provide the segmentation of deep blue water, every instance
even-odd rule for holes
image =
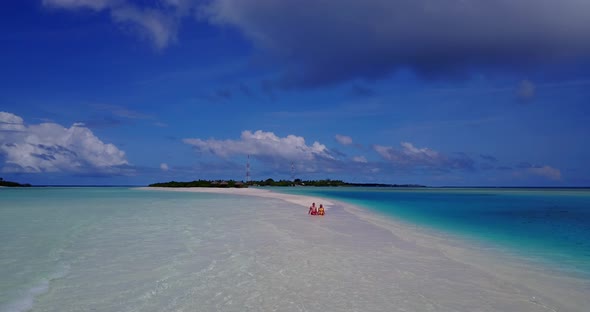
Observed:
[[[351,188],[303,188],[277,189],[282,192],[319,195],[358,205],[378,213],[412,223],[501,247],[520,256],[549,263],[561,269],[590,276],[590,189],[496,189],[482,189],[478,188],[464,189],[447,188],[435,189]]]

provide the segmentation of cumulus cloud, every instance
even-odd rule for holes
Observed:
[[[341,144],[344,145],[349,145],[353,143],[353,141],[351,137],[343,135],[337,134],[335,137],[336,141]]]
[[[373,148],[380,156],[398,168],[415,169],[445,170],[460,169],[473,169],[474,165],[474,161],[465,155],[458,155],[454,157],[450,157],[428,148],[417,148],[412,143],[404,142],[401,145],[401,149],[397,149],[387,146],[375,145]]]
[[[442,173],[454,170],[475,170],[474,161],[466,155],[460,154],[446,155],[428,148],[420,148],[406,142],[402,143],[400,148],[376,145],[372,148],[386,161],[370,161],[364,156],[359,155],[348,158],[344,155],[340,155],[319,142],[308,144],[303,137],[292,135],[280,137],[271,132],[259,130],[254,132],[248,131],[243,131],[239,139],[228,139],[222,140],[214,139],[187,138],[182,141],[194,148],[203,157],[203,161],[210,161],[206,155],[211,155],[221,159],[214,160],[230,166],[237,155],[243,157],[247,155],[256,160],[262,169],[256,169],[260,172],[288,172],[291,163],[295,164],[297,172],[305,174],[315,174],[320,173],[335,174],[355,172],[361,175],[371,176],[392,170],[396,172],[403,171],[414,171]]]
[[[169,168],[168,164],[164,163],[161,163],[160,165],[160,169],[163,171],[168,171],[169,169]]]
[[[156,48],[161,49],[166,47],[172,42],[176,41],[178,29],[181,19],[189,15],[193,7],[192,1],[184,0],[173,0],[159,1],[152,7],[143,7],[126,0],[43,0],[43,3],[46,7],[73,10],[86,9],[96,11],[107,11],[115,23],[125,27],[129,27],[141,36],[150,40]]]
[[[458,0],[414,0],[349,0],[327,1],[303,0],[293,1],[251,0],[214,0],[200,10],[201,17],[213,24],[235,27],[264,51],[268,51],[292,65],[281,83],[285,87],[313,87],[358,78],[373,79],[386,76],[395,69],[409,67],[425,75],[455,72],[460,69],[482,66],[503,66],[508,69],[547,60],[556,61],[590,57],[590,2],[577,0],[522,0],[518,1]]]
[[[0,112],[0,131],[20,131],[24,131],[25,129],[24,122],[22,118],[16,115],[10,113],[4,112]],[[0,132],[0,136],[1,135],[3,134]]]
[[[188,138],[183,140],[183,142],[192,146],[196,149],[202,152],[207,152],[217,156],[226,158],[235,155],[250,155],[255,158],[275,162],[297,162],[302,161],[307,162],[334,159],[327,147],[317,141],[310,145],[306,144],[305,139],[299,136],[291,135],[284,137],[279,137],[273,133],[259,130],[254,132],[248,131],[243,131],[239,140],[220,140],[212,139],[204,140],[196,138]]]
[[[83,173],[118,173],[118,167],[128,165],[124,152],[118,149],[115,145],[104,143],[82,124],[76,123],[69,128],[65,128],[58,124],[52,123],[44,123],[32,125],[26,125],[21,117],[10,113],[0,112],[0,154],[4,157],[3,171],[14,172],[60,172]]]

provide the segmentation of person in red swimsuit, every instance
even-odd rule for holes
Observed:
[[[313,215],[317,215],[317,209],[315,205],[315,203],[311,203],[313,204],[310,206],[308,214]]]

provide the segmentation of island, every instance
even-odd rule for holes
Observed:
[[[23,184],[15,182],[5,180],[2,178],[0,178],[0,187],[29,187],[32,185],[27,183],[25,184]]]
[[[291,180],[280,180],[276,181],[270,177],[269,179],[257,181],[249,181],[247,182],[231,180],[197,180],[186,182],[181,182],[175,181],[155,183],[149,185],[149,187],[206,187],[229,188],[246,188],[250,186],[278,186],[282,187],[293,186],[305,186],[328,187],[393,187],[416,188],[421,188],[426,186],[413,184],[392,184],[370,183],[351,183],[340,180],[322,179],[324,180],[303,180],[299,179]]]

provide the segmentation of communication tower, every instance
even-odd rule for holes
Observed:
[[[246,173],[246,181],[244,182],[249,183],[250,181],[250,177],[251,179],[250,172],[250,166],[249,155],[247,156]]]

